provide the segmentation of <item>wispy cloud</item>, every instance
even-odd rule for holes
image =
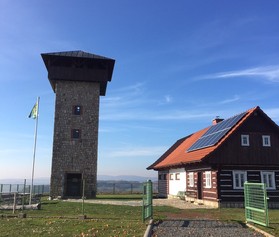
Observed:
[[[279,82],[279,65],[270,65],[272,66],[268,66],[256,67],[247,69],[231,71],[217,73],[203,76],[197,78],[197,80],[216,79],[225,79],[229,78],[246,77],[262,78],[268,81],[273,82]]]
[[[168,94],[164,96],[159,99],[155,98],[150,98],[143,84],[136,84],[118,90],[112,91],[107,97],[103,99],[102,103],[102,107],[100,111],[100,120],[103,121],[148,121],[167,121],[190,120],[194,120],[198,118],[210,118],[216,115],[195,109],[191,110],[187,109],[187,110],[178,108],[174,105],[170,107],[171,106],[163,106],[173,102],[173,97]],[[230,101],[226,101],[223,103],[227,103]],[[233,98],[234,101],[238,98]]]
[[[226,99],[222,101],[219,102],[219,104],[226,104],[235,102],[240,100],[240,97],[238,95],[234,95],[234,97],[232,98]]]
[[[114,149],[111,151],[106,152],[106,156],[112,158],[121,158],[128,157],[126,158],[141,157],[158,156],[162,154],[166,149],[167,148],[163,146],[147,147],[138,147],[132,146],[134,147],[125,147],[117,149]]]

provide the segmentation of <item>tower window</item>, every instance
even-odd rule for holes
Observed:
[[[74,105],[76,106],[73,106],[73,114],[76,115],[81,115],[82,111],[82,106],[78,105]]]
[[[81,137],[81,133],[80,129],[72,129],[72,138],[75,139],[80,139]]]

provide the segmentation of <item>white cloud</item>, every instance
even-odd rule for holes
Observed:
[[[170,95],[166,95],[165,98],[165,102],[168,103],[172,102],[173,99],[172,98]]]
[[[219,104],[226,104],[238,101],[239,99],[240,101],[240,97],[238,95],[234,95],[234,97],[229,99],[225,99],[225,100],[219,102]]]
[[[256,67],[247,69],[239,70],[224,72],[217,73],[209,75],[202,76],[196,79],[199,79],[197,80],[216,79],[220,79],[224,78],[224,79],[228,78],[245,77],[263,78],[264,79],[271,82],[279,82],[279,65],[270,65],[272,66],[268,66]]]

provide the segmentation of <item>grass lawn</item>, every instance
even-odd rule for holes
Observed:
[[[77,217],[82,214],[82,203],[75,203],[59,201],[51,201],[43,200],[41,210],[24,210],[28,218],[22,219],[16,217],[19,211],[13,216],[11,211],[0,211],[0,236],[90,236],[107,237],[114,236],[123,237],[127,236],[132,237],[143,236],[147,224],[142,222],[142,207],[120,206],[97,204],[93,204],[85,203],[84,208],[88,219],[81,220]],[[181,210],[176,208],[164,206],[156,206],[154,209],[154,220],[162,220],[171,218],[178,219],[209,219],[231,221],[245,222],[244,209],[201,209]],[[275,236],[279,236],[279,210],[269,210],[270,228],[258,227]],[[134,200],[140,200],[142,195],[110,195],[112,196],[105,195],[96,197],[99,199]]]
[[[147,224],[142,222],[142,207],[119,206],[95,204],[85,204],[85,214],[87,215],[87,219],[83,220],[79,220],[78,217],[82,212],[82,207],[81,203],[74,203],[59,201],[43,201],[42,203],[41,210],[28,210],[23,211],[28,214],[26,219],[20,219],[12,216],[11,211],[0,211],[0,236],[96,236],[100,237],[119,236],[143,236]]]

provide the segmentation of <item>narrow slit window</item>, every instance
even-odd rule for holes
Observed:
[[[74,105],[76,106],[73,106],[73,114],[76,115],[81,115],[82,113],[82,106],[78,105]]]
[[[72,139],[80,139],[81,135],[81,133],[80,129],[72,129]]]

